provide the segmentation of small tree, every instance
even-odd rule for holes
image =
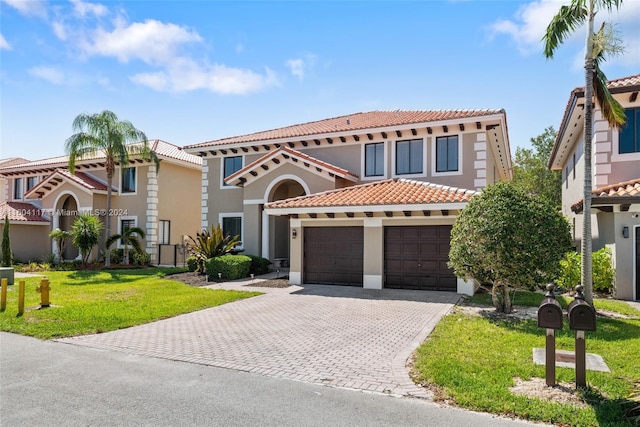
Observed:
[[[59,228],[57,228],[49,233],[49,237],[56,242],[56,246],[58,251],[57,258],[59,262],[62,262],[63,258],[64,251],[66,247],[67,240],[71,237],[71,233],[67,231],[64,231]]]
[[[499,183],[488,187],[480,194],[474,197],[463,210],[453,226],[452,233],[449,266],[454,269],[457,276],[467,279],[474,279],[484,285],[491,285],[493,303],[497,311],[511,313],[512,305],[509,295],[509,288],[535,289],[555,279],[559,271],[559,261],[571,247],[570,227],[567,221],[548,201],[530,196],[508,183]]]
[[[196,233],[196,238],[189,236],[190,243],[189,248],[191,255],[195,257],[197,261],[197,271],[201,273],[205,273],[205,260],[226,254],[233,251],[235,247],[240,244],[239,235],[232,236],[228,234],[225,236],[219,223],[217,226],[212,225],[210,230],[204,230],[200,233]]]
[[[99,240],[100,232],[102,228],[102,224],[98,218],[89,214],[82,214],[76,217],[71,230],[73,244],[80,250],[83,265],[86,265],[92,249],[98,244]]]
[[[142,246],[140,240],[145,238],[145,233],[143,229],[139,227],[129,227],[124,229],[121,234],[114,234],[107,239],[106,245],[107,251],[115,241],[121,240],[124,246],[123,264],[128,265],[129,263],[129,245],[137,253],[143,252]]]
[[[4,224],[2,242],[1,246],[2,250],[2,267],[12,267],[12,259],[13,257],[11,247],[9,231],[9,226],[10,228],[9,221],[7,214],[5,217]]]

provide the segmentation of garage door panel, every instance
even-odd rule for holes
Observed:
[[[305,227],[303,244],[304,252],[304,283],[352,285],[353,286],[362,286],[363,278],[363,229],[359,227]]]
[[[385,287],[393,288],[412,289],[457,291],[457,279],[447,264],[450,245],[450,238],[451,226],[400,226],[396,227],[385,227]]]

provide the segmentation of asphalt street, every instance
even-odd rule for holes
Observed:
[[[391,397],[372,393],[335,388],[238,371],[150,357],[133,355],[35,339],[0,332],[0,425],[5,426],[317,426],[455,426],[472,425],[476,427],[524,426],[532,424],[446,407],[421,399]]]

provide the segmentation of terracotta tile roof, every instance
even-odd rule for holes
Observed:
[[[12,166],[14,165],[21,164],[29,162],[27,159],[14,157],[15,158],[0,159],[0,168]]]
[[[293,158],[305,165],[313,166],[325,170],[338,176],[352,181],[356,181],[360,178],[356,175],[351,173],[347,170],[323,161],[288,147],[280,147],[253,162],[226,178],[225,180],[229,185],[241,177],[246,175],[252,171],[257,169],[261,165],[279,157],[282,157],[286,160]]]
[[[202,165],[202,159],[199,157],[186,152],[182,148],[164,141],[156,139],[148,142],[151,149],[161,158],[173,159],[190,163],[200,166]],[[66,168],[68,163],[69,155],[60,156],[15,164],[5,166],[0,164],[0,173],[36,169],[50,169],[53,167]],[[101,151],[94,155],[83,158],[79,163],[94,160],[99,160],[104,159],[104,153]],[[143,144],[139,142],[130,145],[135,147]]]
[[[42,210],[38,207],[30,203],[18,202],[5,202],[0,203],[0,220],[4,221],[4,219],[7,215],[10,222],[43,222],[48,223],[49,221],[42,216]]]
[[[321,207],[356,206],[381,206],[453,203],[466,203],[477,193],[475,191],[411,180],[394,178],[345,188],[268,203],[264,206],[269,209]]]
[[[403,125],[479,117],[506,113],[501,109],[484,109],[480,110],[448,110],[414,111],[403,110],[391,111],[379,111],[363,112],[284,127],[255,133],[216,140],[185,146],[185,149],[240,143],[263,141],[285,138],[292,138],[305,137],[313,135],[343,132],[349,132]]]
[[[71,174],[67,169],[57,169],[41,181],[29,191],[25,195],[26,198],[40,198],[40,194],[50,185],[51,180],[58,180],[56,181],[67,180],[77,184],[90,191],[96,191],[107,192],[107,185],[99,181],[86,173],[77,171],[75,174]]]
[[[611,204],[624,204],[628,198],[628,203],[640,203],[640,178],[636,179],[614,184],[608,186],[592,189],[592,204],[597,204],[602,205],[608,202]],[[576,212],[581,212],[583,208],[583,204],[584,200],[580,200],[571,207],[572,210]]]

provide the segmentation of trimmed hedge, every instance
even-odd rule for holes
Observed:
[[[250,274],[259,275],[265,274],[269,272],[269,266],[271,263],[271,261],[265,258],[258,256],[252,255],[248,255],[251,259],[250,271],[249,272]]]
[[[209,280],[218,280],[219,278],[218,274],[221,274],[220,278],[224,280],[233,280],[246,277],[250,274],[251,258],[245,255],[233,255],[227,254],[217,257],[208,259],[205,264],[206,272]]]
[[[197,257],[193,256],[189,256],[186,260],[187,267],[189,272],[194,272],[197,270],[198,266],[198,261]]]

